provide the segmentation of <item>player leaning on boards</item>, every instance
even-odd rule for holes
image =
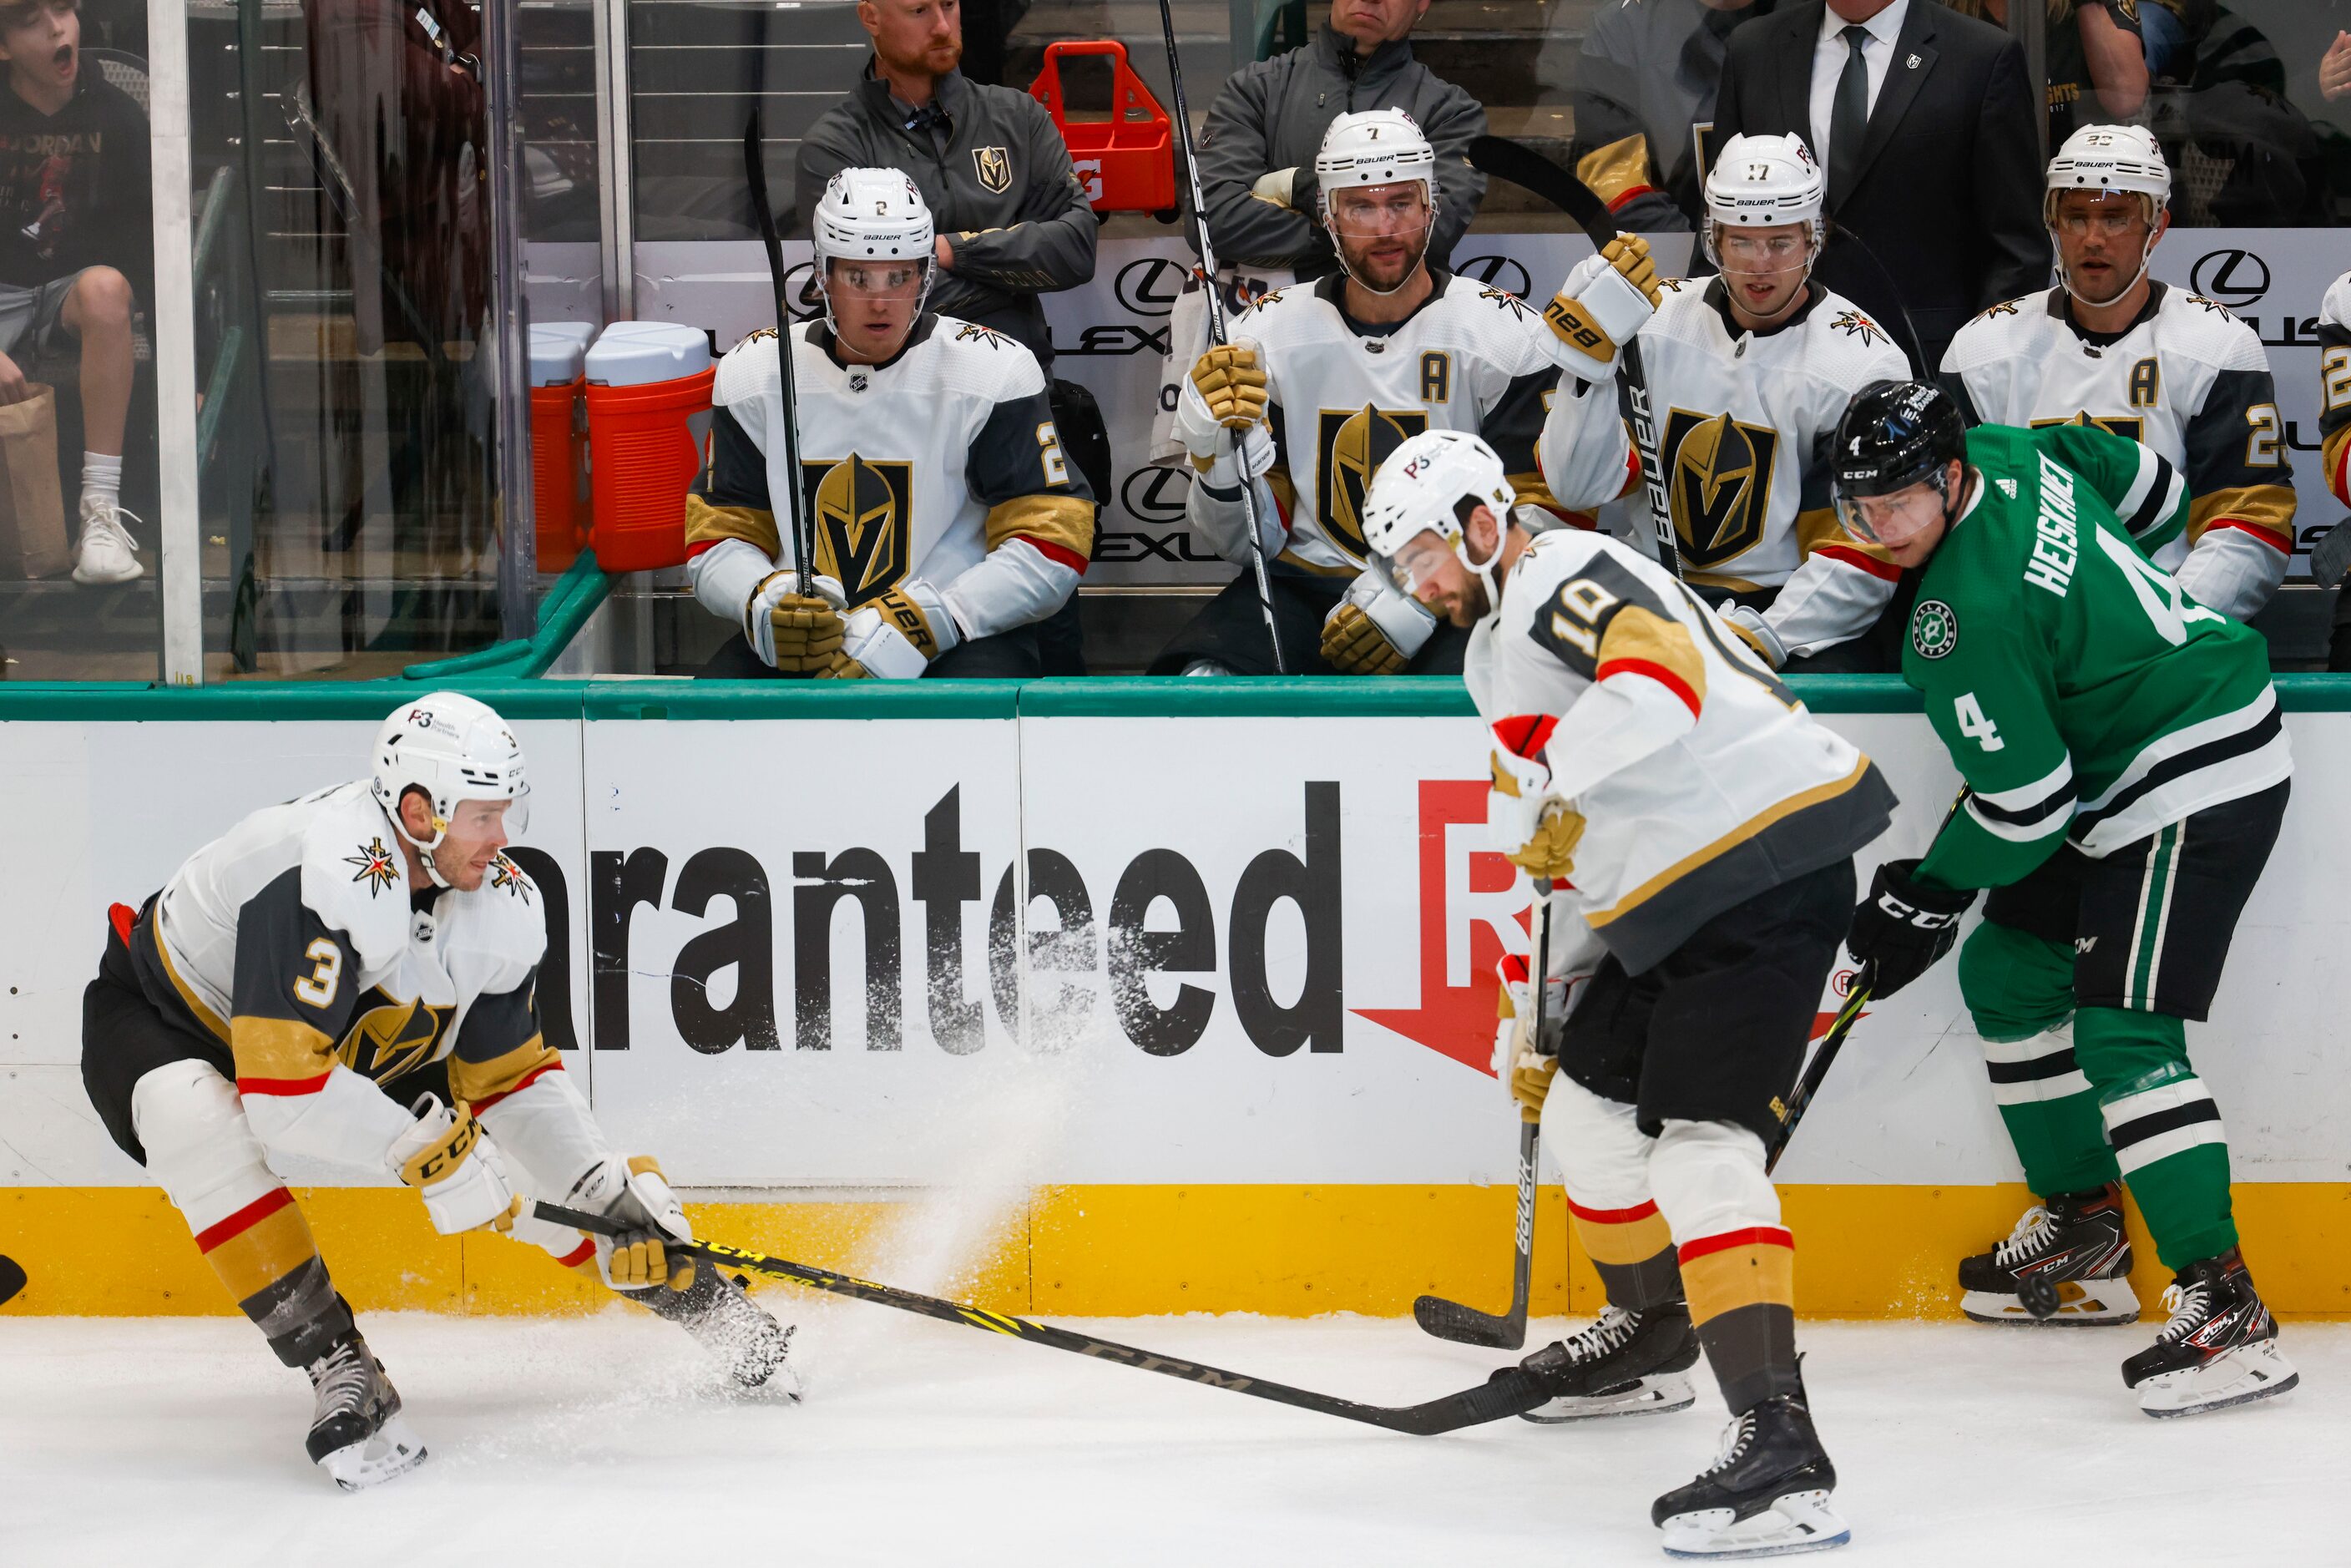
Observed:
[[[2317,340],[2321,353],[2321,465],[2327,489],[2339,501],[2351,507],[2351,271],[2335,278],[2324,298],[2318,319]],[[2340,522],[2313,551],[2313,573],[2322,583],[2339,581],[2346,559],[2351,558],[2343,547],[2351,544],[2351,524]],[[2334,672],[2351,671],[2351,594],[2337,594],[2327,668]]]
[[[1614,371],[1625,339],[1636,329],[1654,405],[1662,412],[1657,439],[1685,579],[1774,667],[1821,673],[1890,669],[1894,654],[1870,633],[1890,601],[1899,574],[1879,550],[1853,538],[1837,524],[1830,501],[1831,439],[1854,387],[1907,373],[1907,361],[1886,331],[1850,301],[1811,280],[1823,241],[1825,179],[1799,136],[1736,136],[1721,149],[1705,183],[1704,255],[1720,269],[1718,277],[1665,281],[1652,315],[1650,294],[1628,279],[1649,265],[1646,241],[1627,235],[1573,269],[1545,317],[1563,343],[1592,361],[1582,373]],[[1614,400],[1561,398],[1550,409],[1544,453],[1597,444],[1633,462],[1631,441]],[[1586,507],[1609,498],[1562,491],[1566,504]]]
[[[716,1270],[664,1249],[692,1232],[657,1164],[612,1153],[540,1029],[534,998],[546,932],[534,885],[501,850],[525,825],[529,796],[522,754],[507,725],[478,701],[437,692],[402,705],[380,729],[373,775],[256,812],[194,854],[139,912],[115,904],[99,975],[85,992],[83,1080],[112,1139],[164,1188],[225,1286],[286,1364],[308,1371],[317,1399],[307,1450],[347,1490],[384,1481],[422,1462],[426,1452],[329,1274],[300,1209],[268,1162],[290,1155],[392,1173],[419,1191],[434,1228],[447,1235],[489,1227],[540,1246],[565,1266],[597,1269],[610,1285],[694,1333],[748,1386],[782,1375],[789,1335]],[[531,1192],[625,1222],[625,1235],[594,1239],[532,1218],[507,1182],[509,1161]]]
[[[2187,1060],[2184,1019],[2207,1018],[2233,930],[2280,831],[2293,766],[2260,634],[2197,602],[2132,543],[2155,516],[2177,528],[2188,505],[2180,480],[2150,449],[2082,425],[1967,431],[1950,397],[1925,383],[1886,383],[1859,392],[1840,433],[1839,507],[1848,526],[1920,574],[1903,669],[1968,786],[1924,858],[1884,864],[1849,937],[1875,996],[1892,996],[1948,950],[1980,887],[1995,890],[1959,959],[1961,992],[1985,1046],[1994,1095],[2033,1191],[2042,1197],[2003,1244],[1960,1265],[1967,1315],[1987,1321],[2133,1322],[2137,1314],[2117,1177],[2126,1178],[2174,1283],[2164,1294],[2169,1320],[2153,1346],[2124,1361],[2124,1378],[2150,1416],[2178,1416],[2285,1392],[2296,1380],[2239,1253],[2223,1131],[2213,1099]]]
[[[2271,369],[2256,332],[2222,307],[2148,278],[2148,261],[2169,225],[2170,172],[2153,134],[2137,126],[2091,126],[2072,134],[2049,163],[2043,218],[2056,246],[2058,287],[1992,307],[1962,327],[1944,357],[1941,381],[1959,397],[1969,422],[2019,426],[2082,423],[2145,443],[2183,476],[2191,503],[2184,533],[2150,553],[2199,604],[2243,621],[2260,611],[2283,580],[2294,543],[2295,497]]]
[[[1249,560],[1241,463],[1254,482],[1277,624],[1290,670],[1322,674],[1458,673],[1465,640],[1365,570],[1363,498],[1382,461],[1406,437],[1431,427],[1480,432],[1506,455],[1521,504],[1548,508],[1553,505],[1535,458],[1545,398],[1559,382],[1558,350],[1531,311],[1509,292],[1428,267],[1426,258],[1437,197],[1432,145],[1400,109],[1343,114],[1331,124],[1315,162],[1321,220],[1330,232],[1342,270],[1320,282],[1277,291],[1235,322],[1231,345],[1207,350],[1183,382],[1175,423],[1196,468],[1187,510],[1191,522],[1226,559]],[[1153,664],[1155,674],[1273,674],[1253,575],[1245,572],[1204,607]],[[1567,476],[1583,490],[1617,490],[1624,468],[1618,456],[1604,483],[1578,473]],[[1559,397],[1581,396],[1581,386],[1559,386]],[[1578,452],[1574,464],[1606,460]]]
[[[923,309],[935,268],[932,218],[914,183],[895,169],[849,169],[832,176],[810,221],[824,320],[791,326],[801,474],[786,475],[778,334],[755,331],[722,358],[716,379],[710,468],[685,503],[690,578],[697,601],[743,632],[701,672],[710,676],[1020,677],[1042,674],[1038,624],[1063,605],[1088,565],[1095,515],[1090,488],[1061,451],[1044,373],[1030,350],[1000,332]],[[813,517],[813,593],[798,595],[797,559],[777,500],[795,486]]]
[[[1884,831],[1896,800],[1871,761],[1813,718],[1696,596],[1653,561],[1595,532],[1566,528],[1533,535],[1511,520],[1514,494],[1499,456],[1473,434],[1429,431],[1404,444],[1380,470],[1365,510],[1366,541],[1390,586],[1470,631],[1464,680],[1494,737],[1489,827],[1511,861],[1552,883],[1550,969],[1577,990],[1553,1057],[1531,1040],[1505,1044],[1513,1094],[1542,1110],[1545,1143],[1559,1157],[1578,1235],[1600,1267],[1609,1306],[1594,1327],[1523,1364],[1556,1382],[1552,1416],[1682,1407],[1694,1400],[1683,1373],[1703,1347],[1734,1417],[1716,1465],[1654,1504],[1667,1552],[1708,1556],[1818,1549],[1848,1538],[1826,1500],[1836,1476],[1813,1431],[1793,1343],[1792,1245],[1764,1165],[1851,911],[1854,852]]]

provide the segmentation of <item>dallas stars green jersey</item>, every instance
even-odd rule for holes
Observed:
[[[2022,878],[2069,838],[2087,854],[2099,857],[2208,807],[2264,789],[2290,775],[2291,760],[2260,634],[2192,601],[2146,556],[2184,527],[2189,497],[2172,465],[2147,447],[2092,428],[2066,425],[2031,430],[1988,426],[1969,433],[1969,460],[1981,481],[1920,579],[1902,670],[1969,786],[1920,866],[1920,875],[1949,888],[1999,886]]]

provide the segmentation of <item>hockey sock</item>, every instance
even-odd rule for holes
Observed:
[[[2174,1269],[2223,1252],[2239,1242],[2232,1214],[2230,1168],[2224,1129],[2213,1098],[2186,1060],[2183,1020],[2169,1016],[2110,1009],[2085,1009],[2075,1028],[2085,1066],[2102,1087],[2098,1096],[2105,1132],[2164,1267]]]
[[[85,498],[97,495],[110,505],[119,504],[123,462],[121,455],[110,455],[84,450],[81,480],[81,495]]]
[[[2073,953],[2070,946],[1987,921],[1965,942],[1959,959],[1962,992],[1983,1045],[1993,1096],[2032,1191],[2042,1196],[2099,1187],[2117,1178],[2117,1167],[2105,1135],[2090,1079],[2077,1063],[2073,1029],[2067,1027],[2074,1007]]]
[[[1631,1311],[1642,1311],[1682,1299],[1683,1288],[1677,1256],[1668,1228],[1653,1200],[1623,1209],[1588,1208],[1578,1204],[1571,1194],[1568,1202],[1574,1231],[1594,1265],[1609,1303]]]
[[[1678,1249],[1678,1265],[1687,1293],[1693,1322],[1729,1410],[1736,1415],[1776,1396],[1800,1392],[1793,1339],[1792,1234],[1782,1227],[1764,1226],[1732,1230],[1684,1242]]]
[[[241,1309],[265,1333],[274,1353],[288,1366],[307,1367],[354,1326],[350,1309],[333,1287],[303,1215],[287,1188],[280,1186],[195,1234],[196,1243]]]

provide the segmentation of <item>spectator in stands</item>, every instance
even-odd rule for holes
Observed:
[[[1623,227],[1644,234],[1689,230],[1704,208],[1700,188],[1715,140],[1710,135],[1719,80],[1730,31],[1742,23],[1772,13],[1776,0],[1644,0],[1643,4],[1609,6],[1594,17],[1583,38],[1573,90],[1573,155],[1577,175],[1607,202]]]
[[[1486,131],[1485,109],[1463,89],[1439,79],[1416,59],[1408,38],[1431,0],[1332,0],[1330,16],[1313,41],[1271,59],[1245,66],[1226,80],[1213,100],[1198,141],[1199,172],[1208,235],[1221,263],[1290,268],[1302,279],[1319,279],[1338,270],[1331,242],[1317,215],[1315,159],[1331,122],[1343,112],[1397,108],[1409,115],[1436,148],[1438,197],[1426,262],[1442,271],[1484,195],[1486,178],[1466,162],[1467,144]]]
[[[1976,311],[2044,286],[2052,254],[2040,214],[2041,141],[2021,47],[2001,30],[1926,0],[1800,0],[1732,34],[1718,93],[1714,134],[1802,134],[1828,172],[1831,237],[1814,278],[1891,327],[1907,319],[1928,368],[1938,364],[1952,335]]]
[[[83,437],[75,581],[93,585],[126,582],[144,575],[120,501],[124,439],[133,382],[133,276],[145,280],[152,270],[149,127],[135,101],[92,71],[82,70],[78,0],[16,0],[0,5],[0,56],[6,63],[5,88],[0,90],[0,403],[16,403],[28,396],[26,363],[78,342]]]
[[[2081,124],[2136,121],[2145,109],[2150,73],[2142,25],[2142,0],[2046,0],[2045,40],[2045,98],[2049,124],[2049,147],[2055,149]],[[2010,0],[1943,0],[1952,10],[2008,28]]]
[[[820,119],[800,144],[797,157],[796,213],[803,228],[834,174],[850,167],[894,167],[912,178],[935,221],[937,281],[928,298],[928,310],[995,329],[1029,348],[1050,378],[1054,350],[1039,296],[1081,286],[1094,276],[1098,224],[1059,130],[1043,105],[1022,90],[969,81],[958,68],[963,53],[961,0],[859,0],[858,17],[873,42],[873,52],[847,99]],[[1051,379],[1051,405],[1063,446],[1097,498],[1113,494],[1109,445],[1101,413],[1090,392],[1071,382]],[[1041,629],[1045,674],[1072,675],[1085,673],[1074,593]]]

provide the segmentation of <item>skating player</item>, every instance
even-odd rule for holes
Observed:
[[[1029,349],[993,329],[923,311],[935,267],[932,218],[913,182],[897,170],[849,169],[832,177],[810,222],[826,319],[791,327],[800,474],[787,475],[778,336],[756,332],[723,357],[715,381],[710,466],[687,503],[688,570],[697,601],[743,632],[705,667],[705,676],[1017,677],[1042,674],[1038,625],[1066,602],[1089,562],[1094,518],[1092,493],[1061,448],[1044,373]],[[796,485],[814,517],[813,593],[799,596],[793,542],[774,498]]]
[[[1593,1329],[1526,1361],[1594,1415],[1690,1403],[1685,1372],[1703,1349],[1734,1416],[1715,1465],[1653,1506],[1667,1552],[1712,1557],[1822,1549],[1847,1539],[1846,1526],[1827,1505],[1836,1475],[1814,1432],[1794,1349],[1792,1240],[1765,1167],[1850,912],[1854,853],[1886,828],[1895,799],[1871,760],[1820,725],[1695,595],[1653,561],[1591,530],[1527,531],[1510,521],[1515,495],[1494,449],[1468,434],[1430,431],[1402,444],[1378,473],[1365,512],[1366,541],[1390,586],[1470,632],[1464,677],[1493,738],[1489,827],[1510,859],[1557,888],[1550,910],[1552,970],[1565,978],[1588,971],[1552,1057],[1523,1040],[1510,1064],[1513,1093],[1541,1105],[1548,1145],[1559,1152],[1577,1233],[1601,1269],[1609,1307]]]
[[[1279,290],[1234,322],[1232,344],[1207,351],[1182,383],[1175,428],[1193,457],[1188,518],[1212,548],[1246,569],[1178,633],[1152,666],[1152,674],[1272,674],[1275,670],[1249,556],[1240,463],[1254,476],[1258,517],[1285,663],[1291,674],[1458,673],[1465,637],[1391,592],[1367,570],[1361,510],[1373,476],[1401,441],[1431,427],[1482,433],[1505,455],[1520,504],[1557,512],[1535,459],[1546,399],[1586,396],[1583,383],[1559,384],[1563,356],[1533,311],[1507,291],[1430,268],[1426,258],[1435,199],[1433,147],[1402,110],[1343,113],[1330,125],[1315,163],[1322,221],[1331,233],[1342,270],[1319,283]],[[1624,488],[1625,460],[1585,450],[1564,453],[1555,481],[1606,499]],[[1605,460],[1605,474],[1582,471]]]
[[[2164,1293],[2168,1322],[2122,1370],[2150,1416],[2177,1416],[2283,1393],[2297,1381],[2238,1249],[2224,1131],[2212,1096],[2187,1059],[2184,1021],[2207,1018],[2235,925],[2277,838],[2293,767],[2261,635],[2197,601],[2132,542],[2176,531],[2189,508],[2186,486],[2154,450],[2083,425],[1966,431],[1953,399],[1927,383],[1886,383],[1857,394],[1839,437],[1838,503],[1846,525],[1920,574],[1903,668],[1967,785],[1924,859],[1883,865],[1849,939],[1877,997],[1892,995],[1947,951],[1979,888],[1994,890],[1959,958],[1960,988],[1986,1049],[1994,1095],[2039,1203],[2001,1245],[1960,1265],[1967,1314],[1987,1321],[2131,1322],[2137,1314],[2117,1177],[2127,1181],[2173,1283]]]
[[[1850,301],[1810,280],[1823,242],[1825,177],[1798,136],[1736,136],[1721,149],[1703,185],[1707,212],[1702,245],[1719,277],[1666,281],[1654,316],[1646,315],[1641,290],[1612,283],[1609,269],[1648,266],[1646,242],[1627,235],[1574,269],[1547,317],[1565,345],[1590,360],[1581,375],[1613,371],[1622,342],[1636,323],[1684,577],[1775,667],[1812,673],[1891,670],[1895,655],[1889,640],[1871,636],[1900,575],[1877,551],[1839,528],[1829,502],[1830,442],[1852,390],[1878,379],[1907,377],[1907,361],[1885,329]],[[1613,400],[1561,398],[1552,403],[1542,449],[1545,458],[1593,443],[1630,462],[1631,443]],[[1565,504],[1588,507],[1605,498],[1560,488]]]
[[[479,701],[439,692],[402,704],[381,727],[372,776],[259,810],[195,853],[140,911],[115,904],[99,975],[86,990],[82,1072],[107,1131],[165,1190],[227,1290],[286,1364],[308,1372],[316,1397],[307,1451],[347,1490],[389,1479],[423,1461],[426,1451],[330,1277],[298,1206],[268,1161],[294,1155],[395,1176],[418,1191],[434,1227],[445,1235],[489,1228],[539,1245],[562,1265],[600,1272],[607,1283],[694,1333],[747,1385],[793,1383],[785,1361],[789,1334],[719,1271],[665,1248],[692,1230],[655,1162],[612,1152],[540,1029],[534,995],[545,938],[542,895],[502,849],[524,825],[529,793],[522,754],[506,723]],[[517,1189],[625,1222],[622,1237],[589,1239],[528,1216]]]
[[[1991,308],[1964,326],[1945,355],[1942,378],[1970,423],[2031,427],[2067,422],[2088,424],[2147,444],[2185,478],[2191,502],[2186,530],[2155,556],[2199,604],[2243,621],[2261,610],[2283,580],[2294,542],[2295,500],[2285,435],[2265,350],[2253,330],[2220,305],[2148,278],[2148,260],[2169,226],[2170,172],[2154,136],[2142,127],[2091,126],[2071,135],[2050,163],[2043,214],[2057,250],[2059,287]]]

